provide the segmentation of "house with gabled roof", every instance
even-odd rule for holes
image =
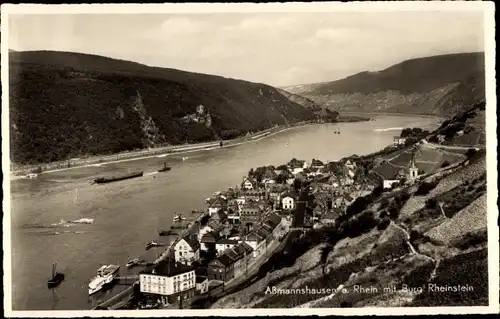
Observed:
[[[307,162],[303,160],[298,160],[294,158],[288,163],[287,162],[287,166],[290,172],[295,175],[296,174],[303,171],[304,169],[308,167],[307,164]]]
[[[228,256],[223,254],[210,262],[208,266],[208,276],[209,280],[217,280],[226,282],[234,278],[234,261]]]
[[[281,203],[282,209],[287,210],[292,210],[295,208],[296,204],[296,200],[297,196],[294,192],[291,191],[286,193],[281,196]]]
[[[200,244],[198,240],[197,240],[195,236],[188,236],[180,239],[174,246],[174,253],[175,261],[183,264],[190,265],[194,262],[200,260]]]
[[[218,211],[210,216],[210,219],[217,223],[221,224],[225,223],[228,219],[228,215],[222,210],[224,209],[219,209]]]
[[[326,166],[325,165],[321,160],[317,159],[315,159],[313,158],[311,162],[310,168],[311,167],[313,169],[322,169]]]
[[[249,177],[244,177],[241,185],[241,189],[244,190],[252,190],[256,188],[256,181],[253,179]]]
[[[228,251],[228,255],[234,255],[233,260],[235,260],[234,267],[234,274],[236,278],[248,272],[248,266],[252,258],[253,253],[253,249],[247,244],[243,242],[236,246],[232,248]]]
[[[216,248],[216,243],[217,239],[219,236],[214,232],[210,232],[203,235],[200,240],[200,249],[204,251],[215,250]]]
[[[258,234],[254,231],[253,231],[248,234],[244,236],[239,240],[248,244],[253,250],[253,257],[257,257],[257,250],[261,245],[264,240],[265,242],[265,238]]]

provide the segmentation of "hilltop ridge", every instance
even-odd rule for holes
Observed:
[[[11,161],[20,164],[31,164],[51,162],[86,155],[99,155],[152,147],[232,138],[278,125],[283,125],[316,119],[311,111],[288,99],[274,88],[268,85],[210,75],[149,66],[134,62],[81,53],[49,51],[9,52],[11,143]]]
[[[480,52],[449,54],[407,60],[377,72],[363,72],[335,81],[291,86],[282,88],[291,93],[301,95],[308,98],[321,105],[327,106],[335,111],[358,112],[389,112],[451,116],[461,111],[463,107],[476,103],[484,99],[485,93],[484,83],[485,77],[484,62],[484,53]]]

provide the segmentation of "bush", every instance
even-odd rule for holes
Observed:
[[[426,195],[433,189],[437,186],[438,182],[436,181],[434,182],[423,182],[418,188],[415,194],[418,195]]]
[[[388,214],[387,210],[384,210],[379,213],[379,218],[381,219],[385,219],[383,218],[389,217],[389,212]]]
[[[431,198],[427,200],[425,204],[425,207],[432,209],[436,208],[438,204],[436,199],[435,198]]]
[[[445,160],[441,165],[441,169],[442,168],[449,166],[451,164],[449,162]]]
[[[389,225],[391,221],[389,218],[383,218],[379,223],[377,226],[377,229],[380,230],[385,230]]]
[[[381,210],[382,208],[386,208],[389,204],[389,200],[387,198],[383,198],[380,203],[380,206]]]
[[[395,220],[399,217],[400,210],[401,209],[396,206],[391,206],[389,209],[389,215],[390,219]]]
[[[408,192],[409,191],[404,190],[404,192],[403,190],[399,196],[401,199],[401,201],[406,202],[408,199],[409,201],[410,195]]]
[[[477,152],[476,149],[472,148],[471,148],[469,149],[468,149],[466,153],[467,159],[469,159],[473,157]]]

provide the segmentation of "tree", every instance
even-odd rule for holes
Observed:
[[[390,219],[395,220],[399,217],[400,209],[396,206],[391,206],[389,209],[389,215]]]
[[[467,150],[466,155],[468,159],[472,158],[477,152],[476,149],[472,148],[471,148]]]
[[[412,129],[410,128],[404,128],[399,136],[404,138],[412,135]]]
[[[418,136],[422,134],[423,130],[421,128],[417,127],[413,128],[412,127],[412,131],[413,135],[414,135]]]

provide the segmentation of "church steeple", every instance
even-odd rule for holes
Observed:
[[[414,180],[414,179],[418,178],[418,169],[416,166],[415,160],[416,154],[416,150],[415,147],[412,153],[412,158],[410,164],[409,170],[410,180]]]

